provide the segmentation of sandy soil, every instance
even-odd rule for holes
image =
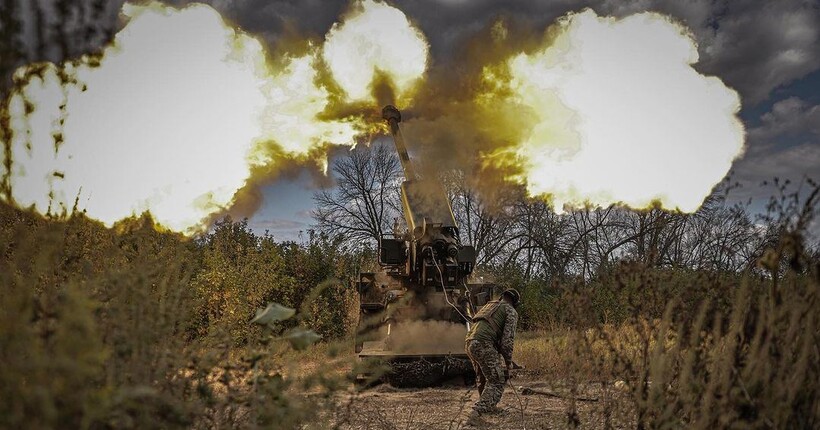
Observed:
[[[582,387],[573,396],[568,389],[523,376],[511,379],[512,387],[508,385],[499,406],[503,412],[491,415],[482,415],[482,422],[475,426],[466,425],[466,420],[472,405],[479,397],[476,390],[457,383],[435,388],[413,389],[402,389],[381,385],[358,393],[341,396],[335,419],[340,429],[526,429],[552,429],[573,427],[573,422],[577,423],[579,428],[604,428],[605,405],[612,404],[608,399],[612,394],[611,389],[605,392],[599,384]],[[535,393],[521,394],[523,388],[560,395],[564,398]],[[571,396],[585,400],[572,400]]]

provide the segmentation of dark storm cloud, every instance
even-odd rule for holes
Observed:
[[[125,0],[77,0],[66,5],[56,0],[43,0],[39,1],[17,1],[19,8],[17,12],[23,24],[23,42],[26,50],[31,56],[29,61],[60,61],[65,58],[71,58],[101,49],[111,38],[118,28],[120,9]]]
[[[745,106],[765,101],[774,90],[820,68],[820,3],[814,0],[788,0],[770,1],[748,0],[580,0],[539,1],[521,0],[397,0],[390,3],[399,7],[421,28],[430,42],[434,66],[450,67],[467,40],[500,17],[506,17],[517,31],[541,32],[559,16],[589,7],[601,14],[620,16],[650,10],[668,14],[683,22],[691,29],[699,44],[700,60],[698,66],[703,72],[716,75],[741,93]],[[350,0],[205,0],[247,31],[260,36],[273,48],[282,37],[297,35],[320,39],[350,4]],[[43,14],[39,18],[33,12],[34,2],[17,0],[17,12],[25,23],[25,44],[30,52],[36,50],[42,36],[53,39],[64,26],[73,39],[66,43],[74,54],[96,49],[119,26],[117,12],[123,1],[78,0],[72,8],[75,18],[56,21],[55,0],[41,0]],[[80,43],[86,23],[103,30],[90,42]],[[79,18],[77,14],[91,15],[95,4],[103,5],[104,11],[93,24]],[[179,6],[192,2],[188,0],[167,0],[171,4]],[[29,60],[56,57],[57,55],[30,55]],[[38,35],[37,28],[46,29]],[[60,44],[50,43],[52,49]]]
[[[600,14],[623,16],[647,10],[665,13],[685,23],[693,32],[699,45],[700,61],[697,67],[705,73],[716,75],[741,93],[746,106],[766,100],[773,91],[820,68],[820,3],[814,0],[788,0],[770,1],[748,0],[579,0],[540,1],[520,0],[398,0],[389,2],[399,7],[421,28],[431,45],[433,67],[451,68],[469,39],[501,17],[508,19],[514,31],[539,34],[557,18],[569,12],[591,8]],[[347,9],[350,0],[205,0],[247,31],[261,37],[274,49],[283,37],[301,36],[320,39]],[[33,51],[39,42],[37,25],[45,29],[45,37],[54,37],[61,27],[56,20],[55,0],[39,1],[45,13],[38,19],[33,12],[33,2],[17,0],[18,12],[26,23],[25,44]],[[99,34],[108,34],[119,26],[117,12],[123,0],[104,1],[80,0],[72,13],[91,14],[94,4],[103,4],[104,12],[93,26],[110,30]],[[98,36],[90,43],[80,43],[78,39],[66,43],[79,51],[97,50],[106,37]],[[64,25],[75,38],[80,38],[83,33],[71,23],[84,21],[75,18]],[[178,7],[193,2],[188,0],[167,0]],[[29,58],[43,58],[42,53]]]
[[[740,92],[745,104],[755,104],[767,99],[773,90],[806,75],[820,67],[820,7],[817,2],[801,0],[766,1],[748,0],[717,1],[707,0],[682,1],[676,0],[655,0],[651,1],[604,1],[599,12],[620,16],[644,10],[652,10],[668,14],[684,22],[692,31],[698,41],[700,58],[698,67],[701,71],[721,77],[727,84]]]
[[[820,182],[820,105],[811,105],[795,96],[775,103],[770,110],[761,116],[760,125],[748,130],[748,149],[745,155],[734,164],[732,180],[737,181],[743,186],[734,197],[743,198],[752,197],[761,193],[760,186],[764,181],[770,181],[775,177],[799,181],[806,177]]]
[[[816,137],[820,137],[820,105],[812,106],[798,97],[790,97],[773,104],[771,110],[761,116],[759,126],[748,130],[749,141],[764,143],[780,136],[791,137],[806,134]]]
[[[240,25],[246,31],[260,36],[270,44],[275,44],[278,38],[292,33],[311,38],[321,38],[346,9],[349,1],[326,0],[206,0],[197,2],[209,4],[221,12],[224,16]],[[169,2],[178,5],[194,2],[177,0]]]
[[[754,104],[765,100],[773,90],[820,68],[820,7],[815,1],[787,0],[769,2],[752,0],[717,1],[711,0],[642,0],[630,1],[616,0],[548,1],[537,2],[526,0],[503,1],[499,0],[398,0],[391,3],[403,10],[421,29],[430,42],[434,66],[453,67],[452,61],[468,39],[500,17],[506,17],[517,31],[541,32],[557,18],[567,13],[590,7],[600,14],[623,16],[647,10],[669,14],[689,26],[698,41],[701,60],[698,66],[705,73],[717,75],[741,93],[745,104]],[[237,1],[211,0],[211,4],[225,12],[248,31],[258,34],[271,43],[276,43],[277,37],[285,32],[298,31],[313,37],[321,37],[347,7],[349,1],[241,0]]]
[[[707,43],[701,48],[703,69],[721,76],[729,85],[738,89],[743,95],[746,102],[756,103],[765,100],[772,90],[804,76],[820,67],[820,7],[817,2],[801,1],[779,1],[771,2],[749,1],[733,1],[726,3],[715,18],[715,24],[699,29]]]

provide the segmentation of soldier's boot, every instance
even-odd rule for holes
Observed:
[[[490,423],[482,417],[482,413],[474,409],[473,409],[468,416],[466,422],[465,420],[465,425],[469,428],[481,429],[485,428],[489,428]]]
[[[488,415],[502,415],[508,411],[504,408],[503,408],[496,406],[494,406],[484,413]]]

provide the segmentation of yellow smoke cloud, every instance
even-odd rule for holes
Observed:
[[[262,139],[275,142],[288,153],[296,155],[305,155],[312,149],[326,144],[349,145],[353,143],[354,139],[364,126],[354,118],[347,120],[318,120],[317,117],[327,108],[331,94],[326,88],[317,84],[318,76],[316,52],[312,52],[307,55],[292,59],[280,74],[271,77],[265,82],[264,89],[267,101],[261,120],[262,124]],[[265,164],[275,161],[266,157],[263,148],[260,159],[255,160],[255,164]]]
[[[109,224],[133,214],[149,210],[160,224],[177,231],[192,233],[202,230],[210,216],[234,205],[237,192],[254,180],[251,173],[290,158],[314,156],[328,144],[353,145],[355,137],[372,127],[361,114],[326,115],[331,100],[349,102],[344,96],[332,93],[336,87],[360,97],[345,79],[346,70],[336,60],[330,68],[330,78],[341,83],[323,82],[321,56],[328,52],[345,52],[353,63],[393,64],[383,71],[403,94],[421,77],[426,66],[426,53],[411,61],[395,62],[390,50],[363,37],[360,30],[388,19],[394,33],[419,35],[400,12],[384,4],[364,1],[345,25],[335,26],[327,36],[329,49],[312,46],[303,56],[281,59],[274,68],[260,42],[227,24],[210,6],[195,4],[179,10],[156,2],[143,6],[125,5],[122,12],[129,20],[100,58],[98,67],[90,67],[91,58],[64,69],[80,84],[63,86],[55,65],[46,65],[42,79],[36,79],[16,92],[10,103],[13,127],[11,187],[15,202],[42,212],[72,207],[75,200],[92,217]],[[374,73],[355,82],[369,88]],[[27,102],[37,108],[28,115]],[[62,135],[56,148],[53,134]],[[64,119],[59,107],[65,102]]]
[[[592,10],[565,17],[554,30],[549,45],[533,53],[516,55],[508,60],[507,97],[524,108],[534,118],[521,141],[501,151],[502,155],[513,155],[520,171],[515,178],[525,184],[531,194],[549,196],[559,211],[565,206],[625,204],[638,209],[657,201],[667,208],[693,212],[728,171],[734,158],[743,151],[744,129],[737,116],[740,106],[739,96],[716,78],[701,75],[691,67],[698,61],[697,47],[685,28],[657,13],[644,13],[620,19],[598,17]],[[487,69],[484,78],[491,81],[500,79]]]

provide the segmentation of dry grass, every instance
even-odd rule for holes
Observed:
[[[569,328],[556,328],[552,330],[543,330],[523,332],[517,336],[515,350],[515,361],[526,368],[526,373],[539,377],[561,380],[571,376],[580,380],[595,381],[603,381],[613,377],[620,359],[625,357],[635,361],[641,353],[640,348],[644,339],[649,339],[650,348],[655,345],[658,321],[651,323],[643,321],[638,325],[622,324],[618,325],[604,324],[598,327],[581,330]]]
[[[704,301],[695,315],[680,315],[678,302],[672,297],[662,318],[649,321],[636,316],[628,323],[616,326],[601,324],[585,329],[561,328],[545,331],[523,333],[516,344],[516,358],[531,374],[551,382],[554,386],[575,387],[596,381],[626,395],[612,397],[605,409],[606,422],[622,422],[637,427],[738,428],[816,428],[820,422],[820,353],[817,349],[820,324],[817,311],[820,292],[816,262],[804,261],[812,265],[807,272],[798,273],[788,270],[771,277],[745,277],[732,294],[727,313],[717,312],[709,301]]]
[[[357,259],[321,237],[306,244],[281,244],[252,235],[242,223],[223,222],[209,238],[193,242],[156,229],[148,216],[126,220],[109,229],[80,215],[47,218],[0,203],[0,428],[322,428],[356,414],[356,402],[340,403],[334,393],[347,392],[356,369],[350,342],[334,341],[349,324],[351,291],[338,282],[324,282],[328,277],[351,272]],[[709,428],[817,428],[820,424],[819,279],[817,254],[806,253],[799,230],[783,229],[778,242],[769,245],[757,267],[738,273],[667,269],[624,260],[592,279],[557,279],[552,285],[557,292],[536,308],[524,309],[537,321],[535,310],[554,313],[549,328],[520,334],[515,356],[534,378],[543,379],[570,394],[588,392],[595,383],[601,407],[583,409],[575,402],[562,403],[561,419],[567,426]],[[273,331],[247,325],[256,307],[274,299],[302,310],[295,321],[325,333],[327,342],[306,351],[292,351],[280,337],[285,325]],[[401,418],[408,428],[413,422],[448,423],[445,416],[423,422],[423,411],[459,394],[442,392],[439,399],[418,398],[418,410],[380,411],[366,427],[379,428],[380,419]],[[446,409],[455,412],[461,406],[455,399]]]
[[[345,357],[338,353],[346,347],[329,343],[309,352],[293,352],[280,335],[285,326],[273,331],[248,324],[257,306],[277,297],[307,310],[298,314],[297,323],[310,324],[330,337],[342,329],[348,307],[333,308],[339,312],[310,313],[315,303],[334,302],[334,294],[347,294],[341,287],[315,288],[335,266],[319,260],[298,266],[298,272],[281,264],[284,255],[311,260],[310,253],[319,252],[332,256],[320,242],[282,246],[251,235],[242,223],[225,223],[207,240],[193,242],[171,233],[158,231],[148,217],[125,220],[110,230],[80,214],[51,220],[0,203],[0,363],[0,428],[300,428],[314,421],[316,411],[330,405],[326,395],[307,399],[302,392],[330,393],[347,384]],[[319,366],[293,371],[309,354]],[[295,279],[305,283],[295,292]],[[256,280],[250,289],[244,277]]]

